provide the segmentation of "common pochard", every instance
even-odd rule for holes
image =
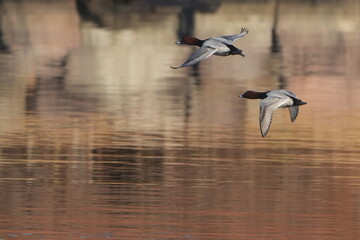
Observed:
[[[247,28],[241,28],[240,34],[234,35],[222,36],[218,37],[210,38],[203,40],[190,36],[186,36],[182,39],[175,43],[180,44],[185,44],[199,46],[200,48],[195,51],[182,65],[176,67],[170,66],[171,68],[176,69],[189,66],[194,65],[203,60],[204,60],[214,54],[219,56],[238,55],[245,57],[241,49],[236,48],[233,44],[233,40],[234,41],[245,36],[249,32]]]
[[[298,114],[299,106],[307,104],[301,100],[293,93],[287,90],[275,90],[263,92],[247,91],[243,94],[238,97],[253,99],[262,99],[260,102],[260,112],[259,117],[260,127],[262,138],[266,136],[269,130],[271,124],[273,112],[278,108],[288,108],[289,110],[291,121],[294,122]]]

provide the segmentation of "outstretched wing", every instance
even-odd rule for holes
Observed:
[[[286,99],[274,97],[267,97],[260,102],[260,109],[259,120],[262,137],[266,136],[269,130],[271,124],[273,113],[274,111],[282,105],[286,103],[290,99]]]
[[[298,114],[299,108],[298,106],[293,106],[288,108],[289,110],[291,121],[292,122],[294,122]]]
[[[187,60],[181,65],[177,67],[170,66],[171,68],[176,69],[189,66],[194,65],[203,60],[204,60],[212,55],[219,50],[217,49],[206,47],[203,46],[198,49],[190,56],[188,60]]]
[[[239,34],[235,35],[222,36],[222,38],[224,38],[231,42],[237,40],[239,38],[241,38],[248,34],[249,30],[246,28],[241,28],[241,30]]]

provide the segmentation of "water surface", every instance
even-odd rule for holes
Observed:
[[[360,94],[359,69],[360,57],[360,4],[356,1],[257,1],[253,3],[245,1],[102,1],[102,5],[92,1],[4,1],[0,2],[0,181],[0,239],[308,239],[358,239],[360,234],[360,164],[359,160]],[[212,57],[194,67],[172,70],[169,65],[179,65],[193,52],[194,47],[174,45],[182,35],[191,34],[202,38],[235,33],[246,26],[251,33],[235,43],[247,56]],[[239,99],[237,95],[249,89],[261,91],[286,87],[309,104],[302,106],[296,123],[291,123],[286,108],[276,111],[269,134],[265,139],[261,137],[258,121],[258,101]]]

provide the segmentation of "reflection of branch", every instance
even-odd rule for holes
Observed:
[[[82,0],[76,0],[76,4],[77,10],[80,16],[83,20],[87,20],[94,23],[95,25],[99,27],[103,27],[104,25],[104,24],[101,18],[95,14],[91,12],[87,4],[87,2],[85,2]]]
[[[4,40],[3,36],[3,32],[1,28],[0,29],[0,52],[10,52],[10,48],[6,43]],[[0,27],[2,27],[2,17],[4,13],[5,8],[4,8],[3,4],[3,0],[0,0]]]
[[[277,60],[278,68],[278,75],[279,88],[282,89],[286,88],[287,84],[287,80],[285,75],[284,77],[282,66],[282,62],[283,58],[281,52],[282,47],[281,46],[279,36],[277,32],[278,28],[279,16],[279,12],[280,0],[275,0],[274,13],[274,17],[273,26],[271,32],[271,42],[272,40],[271,48],[271,52],[274,53],[274,56]],[[279,53],[280,54],[276,54],[275,53]]]
[[[281,73],[280,74],[278,81],[279,79],[279,89],[286,89],[287,85],[287,80],[285,76]]]
[[[190,35],[191,37],[194,33],[195,19],[195,13],[194,9],[190,8],[182,8],[182,10],[179,15],[179,25],[178,34],[177,32],[179,39],[180,39],[186,35]]]
[[[6,43],[3,38],[3,33],[1,29],[0,30],[0,52],[6,52],[4,53],[9,52],[10,52],[10,48]]]
[[[274,17],[274,19],[272,31],[272,41],[271,52],[276,53],[281,51],[281,47],[278,34],[277,33],[278,19],[279,11],[279,7],[280,3],[278,2],[281,0],[275,0]]]

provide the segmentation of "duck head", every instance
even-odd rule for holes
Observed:
[[[201,46],[203,42],[203,41],[197,38],[190,36],[186,36],[181,39],[181,40],[176,42],[176,44],[180,44],[195,45],[201,47]]]
[[[267,97],[266,93],[268,92],[257,92],[249,90],[250,91],[247,91],[243,94],[238,96],[238,97],[252,99],[263,99]]]

